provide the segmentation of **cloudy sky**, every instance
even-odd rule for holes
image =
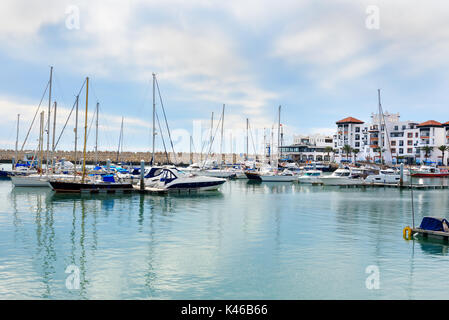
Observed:
[[[1,0],[0,5],[0,104],[2,112],[0,119],[0,148],[14,148],[17,113],[21,114],[20,139],[22,143],[48,81],[50,66],[54,66],[53,97],[58,103],[57,122],[57,137],[65,122],[78,92],[86,76],[90,77],[89,110],[93,112],[96,102],[100,102],[100,122],[99,145],[100,150],[117,149],[121,120],[124,116],[124,150],[149,150],[151,146],[152,72],[157,74],[164,104],[177,151],[189,151],[189,135],[195,132],[195,149],[201,149],[199,131],[206,140],[212,111],[216,125],[222,106],[226,105],[225,120],[226,138],[233,139],[233,151],[242,152],[247,117],[255,136],[255,144],[260,144],[263,127],[271,128],[276,121],[278,105],[282,105],[282,121],[288,142],[292,133],[331,133],[336,121],[349,115],[366,121],[377,108],[377,89],[381,87],[384,111],[400,112],[403,120],[449,120],[447,104],[449,93],[449,7],[445,1],[313,0],[246,1],[168,0],[133,0],[129,1],[63,0]],[[57,148],[72,149],[74,140],[74,120],[72,116]],[[37,120],[25,148],[32,149],[37,145]],[[42,109],[47,113],[48,101],[45,97]],[[93,133],[89,137],[89,150],[93,147]],[[225,150],[230,151],[231,145],[225,141]],[[85,107],[83,92],[80,107]],[[89,112],[89,126],[93,115]]]

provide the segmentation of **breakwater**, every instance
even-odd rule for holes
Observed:
[[[108,159],[114,162],[123,162],[137,164],[142,160],[149,163],[152,157],[151,152],[123,152],[118,155],[116,151],[98,151],[98,155],[93,151],[88,151],[86,155],[86,164],[95,164],[97,156],[100,163],[105,163]],[[206,154],[182,152],[176,153],[155,152],[155,162],[161,164],[172,163],[178,165],[185,165],[206,160]],[[74,163],[77,158],[77,162],[81,162],[83,157],[83,151],[78,151],[76,157],[74,151],[65,151],[58,150],[54,154],[49,156],[52,160],[54,156],[58,160],[63,158]],[[219,154],[214,154],[207,156],[208,160],[218,160],[222,159],[227,163],[239,163],[244,161],[245,156],[240,154],[223,154],[223,156]],[[0,150],[0,163],[10,163],[15,156],[15,150]],[[19,151],[17,158],[20,160],[24,159],[24,155],[33,155],[34,151]],[[42,155],[43,162],[46,162],[46,152],[44,151]],[[250,155],[250,158],[255,157]]]

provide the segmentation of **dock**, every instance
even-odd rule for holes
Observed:
[[[409,189],[413,188],[413,190],[430,190],[445,189],[449,189],[449,186],[445,185],[425,185],[421,184],[407,185],[392,184],[386,183],[368,183],[370,184],[360,183],[362,184],[345,185],[341,185],[336,187],[345,188],[365,188],[369,187],[378,188],[390,188],[405,189]],[[314,183],[311,185],[324,185],[321,183]]]
[[[442,240],[446,242],[448,242],[449,240],[449,234],[448,232],[438,231],[426,230],[418,228],[411,228],[413,234],[419,233],[417,234],[421,235],[424,238],[430,238]]]

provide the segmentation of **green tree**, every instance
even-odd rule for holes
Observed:
[[[353,151],[352,152],[354,155],[354,162],[356,162],[356,158],[357,154],[361,151],[359,149],[355,148],[351,150]]]
[[[422,148],[422,149],[425,153],[425,159],[427,162],[427,160],[431,154],[433,150],[433,147],[429,146],[425,146],[423,147]]]
[[[343,151],[346,155],[346,160],[350,159],[349,158],[349,154],[353,153],[352,152],[352,149],[350,145],[344,145],[343,147]]]
[[[442,145],[438,147],[438,151],[439,149],[442,153],[442,165],[444,165],[444,156],[446,151],[449,151],[449,146],[443,145]]]

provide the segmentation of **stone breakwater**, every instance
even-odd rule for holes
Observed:
[[[143,159],[147,164],[151,159],[151,152],[122,152],[117,158],[117,152],[109,151],[98,151],[98,159],[100,163],[105,163],[109,158],[113,163],[118,162],[123,162],[137,164]],[[160,164],[171,163],[178,165],[187,165],[192,161],[193,163],[203,161],[207,158],[205,154],[194,153],[192,154],[186,152],[172,153],[157,152],[155,155],[155,162]],[[63,159],[73,162],[75,161],[75,152],[71,151],[55,151],[54,157],[58,160]],[[10,163],[15,156],[15,150],[0,150],[0,162],[5,163]],[[244,161],[244,155],[236,154],[225,154],[223,157],[226,163],[239,163]],[[86,163],[91,164],[95,163],[96,157],[95,152],[89,150],[86,155]],[[20,160],[24,159],[25,154],[34,154],[34,151],[23,151],[18,153],[18,159]],[[217,160],[221,158],[221,154],[208,155],[207,159]],[[83,155],[82,150],[77,153],[77,158],[78,162],[82,161]],[[44,150],[43,159],[46,163],[46,152]],[[251,159],[254,156],[250,156]],[[167,162],[167,156],[169,160]]]

